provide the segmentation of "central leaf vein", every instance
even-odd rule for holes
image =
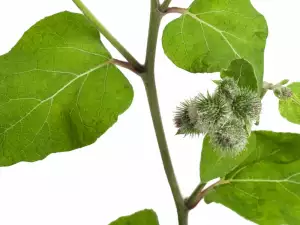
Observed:
[[[226,36],[223,34],[225,33],[237,38],[240,39],[235,35],[228,32],[223,31],[218,28],[217,28],[211,24],[201,19],[194,14],[187,11],[186,10],[185,14],[188,15],[197,21],[201,24],[203,24],[209,27],[214,30],[221,35],[221,36],[232,50],[237,57],[242,58],[241,56],[230,42]]]

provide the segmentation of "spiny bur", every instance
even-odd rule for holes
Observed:
[[[239,88],[236,81],[232,78],[227,77],[220,81],[220,82],[216,90],[216,94],[219,95],[224,96],[228,101],[232,101],[235,98],[239,91]]]
[[[229,119],[232,113],[231,108],[226,99],[219,95],[213,94],[215,95],[211,95],[208,93],[206,98],[205,96],[201,94],[196,97],[194,101],[197,109],[198,117],[197,122],[195,127],[203,133],[206,133],[214,129],[214,127],[218,125],[223,123]]]
[[[177,134],[192,135],[192,136],[200,134],[202,132],[200,132],[196,129],[195,128],[197,121],[195,117],[196,116],[192,116],[193,108],[194,105],[192,100],[188,100],[186,101],[181,103],[179,107],[177,107],[174,118],[174,123],[176,127],[178,130]],[[192,117],[192,118],[190,117],[191,115]]]
[[[240,119],[244,120],[253,121],[258,119],[260,115],[262,108],[261,100],[257,93],[249,89],[245,88],[241,88],[239,92],[232,102],[232,110],[235,116]]]
[[[242,152],[246,147],[248,137],[247,132],[243,128],[243,124],[240,120],[236,119],[231,119],[224,124],[220,126],[213,131],[208,134],[210,138],[211,143],[215,150],[219,151],[222,154],[229,154],[235,156]]]

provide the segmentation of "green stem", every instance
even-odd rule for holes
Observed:
[[[178,216],[178,221],[179,225],[188,225],[188,209],[187,209],[177,181],[169,152],[161,118],[157,93],[155,79],[155,61],[159,30],[161,19],[163,15],[162,10],[165,11],[168,7],[171,1],[172,0],[167,0],[160,6],[159,0],[151,0],[151,11],[148,40],[145,67],[142,66],[108,31],[95,17],[83,3],[79,0],[72,0],[84,14],[111,43],[128,61],[134,68],[124,62],[114,59],[113,58],[112,63],[131,69],[131,70],[139,73],[143,79],[147,95],[152,118],[161,155],[165,171],[172,193],[176,205]]]
[[[178,183],[175,175],[174,170],[169,152],[164,130],[161,117],[160,111],[155,80],[155,63],[157,43],[160,24],[161,22],[162,14],[159,10],[159,2],[156,0],[151,0],[151,11],[149,31],[147,50],[146,63],[146,73],[142,76],[147,94],[150,109],[153,122],[160,151],[166,175],[171,189],[176,206],[178,215],[178,221],[179,225],[188,225],[188,211],[185,205],[184,200],[180,191]]]
[[[268,91],[269,90],[273,90],[274,86],[273,84],[266,82],[264,82],[260,97],[261,97],[262,100],[263,98],[266,94]]]
[[[167,9],[172,1],[173,0],[166,0],[161,4],[160,9],[160,11],[163,12],[166,10],[167,10]]]
[[[187,208],[190,210],[196,207],[199,202],[199,196],[201,193],[203,189],[206,185],[206,183],[200,183],[193,192],[190,197],[186,199],[185,203]]]
[[[195,208],[199,203],[207,194],[218,186],[225,184],[231,183],[229,182],[231,181],[221,179],[217,182],[211,185],[205,189],[203,191],[203,189],[205,186],[205,184],[201,184],[197,187],[193,193],[186,201],[186,207],[190,210]]]
[[[128,50],[123,47],[123,46],[105,27],[92,13],[84,4],[81,0],[72,0],[83,13],[95,26],[104,37],[114,46],[135,69],[140,72],[144,72],[144,67],[130,54]]]

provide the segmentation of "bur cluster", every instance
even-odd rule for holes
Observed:
[[[259,119],[262,107],[260,98],[257,93],[247,88],[240,88],[234,79],[230,78],[224,78],[218,85],[214,93],[205,95],[201,94],[180,104],[175,113],[174,121],[175,125],[178,129],[178,134],[189,135],[193,136],[201,134],[206,134],[210,137],[210,141],[214,149],[226,154],[238,154],[245,149],[252,125]]]

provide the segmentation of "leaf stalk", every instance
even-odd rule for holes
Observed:
[[[132,64],[136,71],[143,72],[144,72],[144,67],[136,60],[134,56],[132,56],[130,52],[111,34],[106,28],[93,14],[84,4],[81,0],[73,0],[73,1],[76,5],[82,12],[92,23],[107,40],[121,53],[128,62]]]
[[[211,191],[218,186],[225,184],[227,184],[231,182],[226,180],[224,180],[222,179],[217,182],[211,185],[205,189],[203,190],[206,184],[201,184],[198,186],[197,187],[190,197],[186,199],[185,203],[188,210],[190,210],[194,209],[205,196]]]
[[[187,9],[185,8],[173,7],[171,7],[167,9],[164,11],[165,16],[167,14],[176,13],[183,14],[187,12]]]
[[[131,71],[139,76],[141,76],[141,73],[143,72],[136,70],[136,69],[131,63],[117,59],[111,59],[110,63],[111,61],[111,65],[112,64],[125,68]]]

